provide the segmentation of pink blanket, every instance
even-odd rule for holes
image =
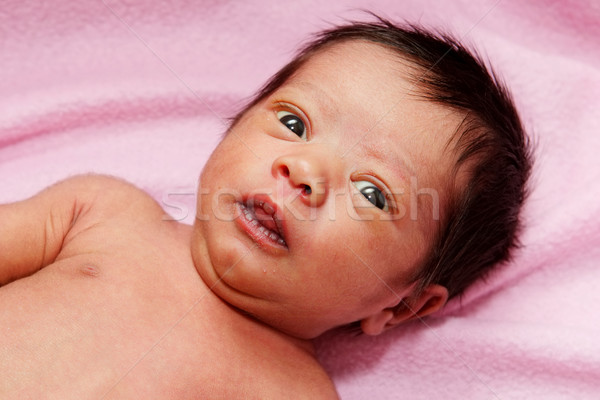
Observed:
[[[538,144],[531,196],[525,211],[527,227],[523,236],[524,247],[508,265],[430,319],[408,325],[375,338],[332,333],[317,342],[321,359],[331,374],[343,399],[591,399],[600,397],[600,289],[600,172],[600,8],[595,1],[467,1],[441,2],[409,0],[328,2],[315,0],[231,2],[176,0],[151,2],[115,0],[33,2],[3,0],[0,15],[0,203],[24,198],[53,182],[73,174],[91,171],[116,175],[132,181],[152,194],[176,218],[192,223],[197,176],[225,126],[242,102],[290,57],[307,34],[346,19],[365,17],[358,9],[369,9],[394,20],[406,20],[444,29],[481,49],[512,89],[526,125]]]

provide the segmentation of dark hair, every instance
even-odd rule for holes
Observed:
[[[394,51],[416,67],[413,78],[419,89],[419,96],[460,112],[465,118],[451,140],[455,145],[457,156],[454,177],[463,166],[469,171],[466,184],[454,191],[447,202],[444,217],[429,253],[414,277],[420,290],[433,282],[446,287],[451,297],[461,294],[470,284],[490,271],[493,266],[508,259],[512,249],[518,245],[517,234],[520,227],[519,212],[526,195],[526,184],[531,168],[530,146],[509,93],[506,88],[476,53],[471,52],[447,34],[434,34],[414,25],[398,26],[378,16],[376,22],[355,22],[321,32],[299,52],[297,56],[274,75],[240,113],[232,120],[232,128],[246,111],[270,95],[281,86],[314,54],[330,45],[350,40],[362,40],[376,43]]]

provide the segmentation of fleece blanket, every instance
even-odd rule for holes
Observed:
[[[527,2],[512,0],[435,2],[428,0],[323,2],[318,0],[228,2],[179,0],[149,2],[134,0],[56,0],[49,2],[1,0],[0,15],[0,203],[26,198],[53,182],[77,173],[94,172],[121,176],[146,190],[175,218],[191,224],[194,217],[194,196],[199,172],[230,118],[258,87],[290,58],[308,34],[345,20],[366,18],[365,9],[397,21],[409,21],[444,30],[479,49],[511,88],[528,131],[537,145],[531,193],[524,212],[526,226],[522,238],[523,246],[511,262],[433,316],[373,338],[332,331],[317,341],[319,356],[332,377],[342,399],[600,399],[600,267],[600,116],[600,6],[593,0],[569,1],[534,0]]]

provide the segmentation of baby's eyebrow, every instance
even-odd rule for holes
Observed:
[[[390,170],[403,181],[408,182],[411,176],[415,176],[414,169],[411,161],[408,157],[403,157],[395,151],[388,150],[386,147],[378,143],[374,144],[364,143],[363,145],[358,146],[364,157],[368,158],[372,158],[383,164],[386,168]]]
[[[302,81],[291,81],[288,87],[293,88],[305,93],[307,92],[310,97],[316,101],[319,109],[318,111],[328,116],[334,116],[340,115],[340,111],[334,98],[321,88],[309,81],[304,80]]]

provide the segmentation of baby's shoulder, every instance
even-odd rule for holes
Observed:
[[[330,400],[339,399],[332,381],[312,352],[296,347],[289,347],[290,343],[281,344],[278,340],[270,342],[259,337],[257,337],[262,343],[253,343],[253,339],[247,338],[245,349],[240,351],[243,362],[249,375],[250,381],[260,383],[250,391],[260,394],[259,398],[316,399]],[[267,345],[261,351],[257,352],[261,347]],[[248,354],[249,349],[252,353]]]
[[[112,198],[135,195],[140,196],[148,196],[146,193],[131,183],[115,176],[91,173],[71,176],[50,186],[46,191],[50,191],[67,196],[76,196],[90,199],[90,195],[94,198],[108,200]]]
[[[237,398],[244,397],[251,393],[257,398],[270,399],[304,399],[335,400],[339,398],[330,378],[316,360],[307,363],[296,359],[290,354],[277,360],[270,359],[263,354],[252,361],[247,359],[243,364],[244,376],[238,375],[236,379],[238,386],[232,394]]]
[[[273,375],[282,374],[278,383],[272,382],[271,386],[265,385],[265,398],[311,399],[334,400],[339,399],[337,392],[332,381],[318,362],[310,364],[301,364],[293,368],[289,368],[285,371],[281,371],[286,363],[282,361],[282,365],[278,366],[280,369],[278,372],[272,371]]]
[[[145,212],[162,213],[162,209],[156,201],[146,192],[129,182],[113,176],[96,174],[85,174],[70,177],[51,186],[46,191],[48,196],[56,200],[74,204],[74,208],[81,212],[94,211],[95,214],[111,214],[135,211],[135,214],[140,214]]]
[[[121,232],[134,228],[138,230],[147,230],[157,229],[162,226],[161,222],[167,219],[165,211],[147,192],[124,180],[113,176],[93,174],[87,174],[70,177],[51,186],[38,195],[51,217],[58,216],[53,220],[59,220],[69,227],[69,238],[89,230],[100,226]]]

